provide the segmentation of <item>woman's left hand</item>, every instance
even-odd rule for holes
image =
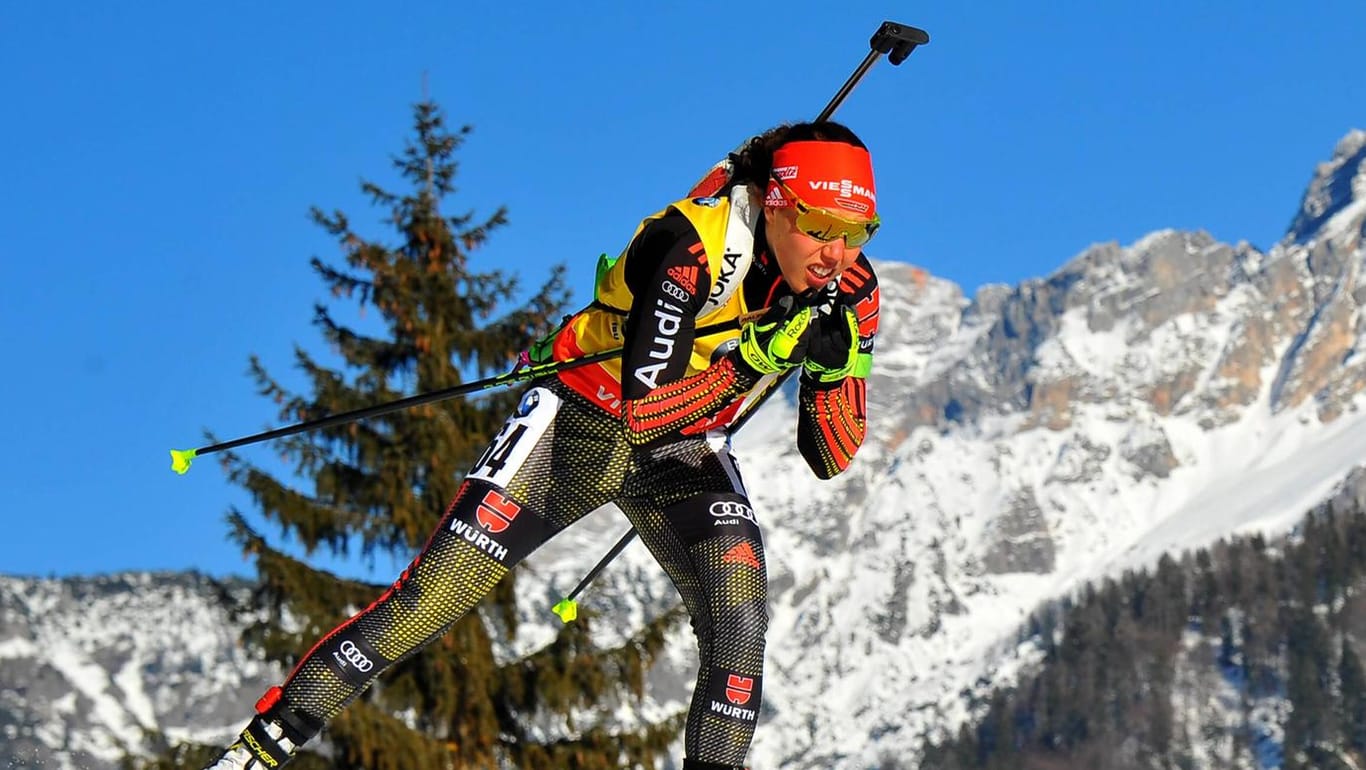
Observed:
[[[806,357],[803,363],[804,375],[810,380],[820,383],[833,383],[842,380],[855,370],[859,348],[858,320],[853,308],[841,301],[837,300],[830,305],[816,309],[809,334]]]

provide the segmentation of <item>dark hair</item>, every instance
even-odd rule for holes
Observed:
[[[829,120],[818,122],[806,122],[782,124],[751,138],[729,157],[733,165],[732,183],[748,183],[762,190],[767,187],[773,164],[774,152],[787,143],[799,141],[836,141],[867,149],[866,146],[852,130],[842,124]]]

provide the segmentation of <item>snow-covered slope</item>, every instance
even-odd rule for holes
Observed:
[[[158,730],[172,739],[221,736],[239,728],[257,697],[280,674],[243,651],[236,637],[243,623],[229,619],[216,599],[219,591],[246,591],[245,584],[221,585],[195,574],[142,574],[62,580],[0,577],[0,766],[7,768],[114,768],[126,749],[149,749],[143,730]]]
[[[1098,243],[1046,278],[965,297],[960,288],[906,264],[878,262],[884,312],[869,392],[870,436],[849,472],[827,483],[812,478],[792,445],[791,399],[774,399],[737,438],[736,447],[765,533],[771,583],[771,617],[764,711],[751,762],[763,769],[874,768],[894,759],[909,765],[924,737],[952,729],[968,714],[964,695],[1012,676],[1034,653],[1014,645],[1016,628],[1038,604],[1105,575],[1150,564],[1163,552],[1198,547],[1235,532],[1286,530],[1366,457],[1366,365],[1362,235],[1366,223],[1366,132],[1353,131],[1316,172],[1283,240],[1264,253],[1246,244],[1226,245],[1200,232],[1159,231],[1127,246]],[[264,686],[263,672],[222,637],[195,657],[190,636],[163,650],[136,634],[136,625],[156,621],[193,629],[189,620],[144,620],[163,605],[120,606],[111,591],[85,610],[68,581],[0,581],[0,735],[14,745],[69,746],[68,756],[106,757],[120,724],[199,725],[224,737]],[[627,527],[618,513],[606,508],[536,553],[519,583],[528,620],[509,654],[543,643],[554,630],[548,608],[581,577]],[[606,642],[675,602],[674,592],[637,542],[590,587],[582,602],[609,617],[595,626]],[[691,682],[691,645],[684,628],[652,681],[650,710],[682,708]],[[190,682],[196,664],[221,690],[160,689],[167,671]],[[39,679],[56,683],[38,708],[20,691]],[[192,715],[177,701],[224,703],[224,711]],[[76,617],[99,631],[72,631]]]

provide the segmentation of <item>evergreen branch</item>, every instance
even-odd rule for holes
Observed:
[[[310,262],[312,267],[328,286],[333,297],[340,298],[351,298],[359,294],[358,301],[362,307],[369,302],[375,290],[375,285],[373,281],[363,277],[340,271],[328,265],[315,257]]]
[[[271,400],[277,405],[280,418],[285,421],[295,419],[294,415],[302,412],[307,407],[307,402],[303,399],[290,393],[286,388],[270,375],[256,355],[250,355],[248,372],[257,385],[257,393]]]
[[[521,306],[509,312],[487,327],[488,331],[498,336],[521,341],[519,347],[524,348],[551,331],[562,320],[557,315],[570,299],[565,279],[566,267],[561,264],[552,267],[551,275],[535,295],[531,297]]]
[[[591,643],[591,613],[581,613],[576,623],[562,625],[555,640],[545,648],[503,667],[504,687],[511,695],[514,706],[521,709],[537,707],[563,712],[586,707],[606,697],[631,694],[638,698],[644,693],[644,673],[655,661],[665,644],[668,632],[687,616],[680,605],[654,619],[616,648],[600,649]]]
[[[486,243],[490,233],[499,228],[509,223],[506,207],[499,207],[496,211],[480,224],[472,226],[468,223],[474,219],[474,212],[468,212],[462,216],[448,218],[449,227],[466,250],[473,250]]]
[[[281,537],[296,537],[307,554],[315,553],[319,547],[326,546],[332,554],[345,556],[349,548],[350,537],[361,522],[350,512],[343,508],[322,504],[314,498],[286,486],[269,474],[243,461],[234,453],[225,453],[224,461],[228,469],[228,480],[247,490],[263,516],[279,525]],[[243,543],[244,553],[254,553],[265,544],[254,539]]]
[[[448,741],[416,732],[402,720],[365,701],[357,701],[340,714],[329,726],[327,737],[338,759],[348,767],[362,767],[368,770],[449,770],[452,766],[452,748]]]
[[[658,723],[650,725],[639,731],[614,730],[606,727],[595,727],[576,736],[542,743],[533,741],[509,740],[504,745],[513,766],[531,768],[563,768],[567,770],[618,770],[622,768],[655,768],[655,757],[667,751],[686,725],[687,712],[681,711]]]
[[[314,324],[321,329],[323,336],[349,365],[375,374],[370,381],[376,388],[386,382],[390,373],[412,371],[420,354],[417,344],[412,339],[384,340],[365,336],[337,323],[325,306],[318,304],[315,308]]]
[[[397,205],[400,199],[399,196],[389,192],[375,183],[364,181],[361,185],[361,190],[370,197],[372,204],[383,207],[392,208]]]

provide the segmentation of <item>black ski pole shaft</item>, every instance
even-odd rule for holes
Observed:
[[[829,119],[879,58],[885,54],[893,65],[900,65],[918,45],[929,43],[929,34],[921,29],[885,20],[870,40],[870,51],[817,117],[817,122]],[[637,533],[632,527],[597,564],[570,594],[553,608],[565,623],[572,621],[577,613],[577,604],[574,599],[608,563],[614,559]],[[727,429],[728,434],[734,434],[749,420],[767,398],[779,389],[794,369],[771,381]]]
[[[923,30],[885,20],[870,40],[870,51],[859,65],[817,117],[816,122],[824,121],[829,119],[881,55],[886,54],[893,65],[899,65],[917,46],[929,43],[929,35]]]
[[[499,375],[389,402],[316,419],[189,450],[170,450],[173,470],[180,474],[186,473],[195,457],[247,445],[285,437],[303,432],[330,427],[480,391],[527,381],[620,356],[623,348],[615,348],[575,358],[521,367]],[[757,314],[705,326],[695,332],[699,337],[739,328],[745,321]]]
[[[612,358],[620,354],[619,348],[564,361],[515,369],[500,375],[367,407],[303,422],[189,450],[170,450],[173,460],[172,469],[181,474],[189,470],[191,461],[199,456],[247,445],[281,438],[300,433],[344,424],[458,396],[510,384]]]
[[[577,605],[576,598],[594,579],[602,570],[622,552],[637,535],[637,531],[632,527],[627,531],[595,566],[577,585],[569,594],[554,606],[553,610],[565,624],[572,621],[577,617]]]

